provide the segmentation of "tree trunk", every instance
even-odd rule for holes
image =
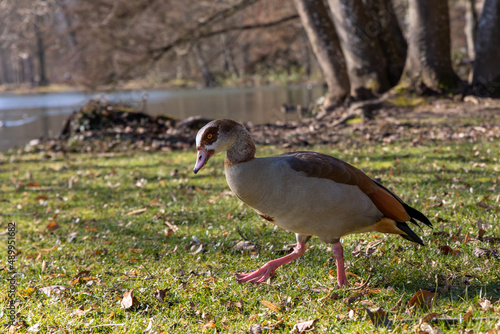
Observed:
[[[465,24],[464,31],[466,37],[468,58],[469,57],[472,61],[475,57],[475,43],[477,34],[478,24],[478,19],[477,14],[475,8],[475,0],[465,0],[466,12],[465,16],[466,20]]]
[[[223,59],[224,63],[223,66],[224,70],[233,74],[237,77],[240,77],[239,72],[236,66],[233,53],[229,46],[227,42],[227,39],[225,34],[221,34],[220,38],[223,50]]]
[[[327,8],[322,0],[295,0],[295,5],[299,14],[302,24],[306,32],[314,53],[317,59],[328,87],[328,92],[326,97],[324,107],[329,108],[340,105],[349,96],[349,81],[343,54],[341,49],[340,44],[334,25],[330,18]]]
[[[11,68],[12,67],[8,64],[10,63],[7,58],[9,56],[5,49],[2,47],[0,47],[0,61],[2,72],[1,83],[6,84],[12,83]]]
[[[213,75],[212,74],[207,65],[202,53],[201,48],[199,44],[195,44],[194,49],[198,65],[199,65],[205,83],[205,87],[211,87],[216,86],[216,82]]]
[[[36,22],[34,25],[34,30],[36,42],[36,46],[37,50],[36,50],[39,66],[38,71],[39,69],[39,77],[38,86],[49,86],[49,81],[47,78],[46,73],[45,50],[44,42],[42,34],[39,27]],[[35,19],[38,20],[38,17]]]
[[[389,89],[390,85],[387,75],[387,63],[382,52],[380,43],[376,37],[369,29],[371,22],[364,6],[362,0],[328,0],[333,19],[340,41],[347,65],[347,69],[351,87],[351,95],[356,99],[367,99],[372,97]]]
[[[474,63],[473,85],[476,95],[487,96],[500,97],[500,0],[485,0],[481,16],[478,27],[478,31],[476,45],[476,57]]]
[[[422,94],[444,93],[452,91],[458,87],[459,83],[459,78],[451,67],[449,13],[447,0],[409,0],[408,55],[406,61],[404,78],[417,93]]]
[[[370,33],[376,36],[381,46],[381,49],[388,65],[387,70],[388,79],[391,86],[395,86],[399,81],[403,72],[406,58],[407,48],[407,44],[401,29],[392,4],[390,0],[364,0],[369,16],[371,20],[366,28]]]

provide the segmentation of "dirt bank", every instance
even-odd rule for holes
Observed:
[[[472,142],[484,140],[493,141],[500,139],[500,100],[468,97],[463,101],[439,98],[417,99],[388,99],[383,102],[358,106],[360,108],[339,109],[331,113],[321,113],[308,117],[303,117],[301,121],[260,124],[245,123],[251,132],[257,144],[266,144],[281,145],[287,148],[302,147],[320,144],[332,144],[349,141],[355,142],[372,141],[386,142],[409,141],[416,145],[420,145],[430,141],[444,141],[467,140]],[[151,116],[124,105],[105,104],[98,101],[89,101],[83,108],[70,116],[66,122],[63,130],[58,138],[42,138],[37,144],[26,147],[25,151],[74,152],[111,152],[130,150],[163,151],[192,149],[197,130],[210,120],[202,117],[179,120],[164,116]]]

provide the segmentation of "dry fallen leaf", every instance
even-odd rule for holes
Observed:
[[[154,290],[153,296],[161,302],[162,302],[166,301],[164,300],[166,293],[169,290],[167,289],[159,289],[155,291]]]
[[[238,309],[242,309],[243,305],[243,302],[241,298],[240,299],[239,301],[229,301],[225,304],[228,309],[232,309],[236,308]]]
[[[148,209],[146,208],[141,208],[143,209],[138,209],[131,211],[127,213],[127,216],[130,215],[140,214],[145,212]]]
[[[255,243],[248,241],[243,240],[241,241],[240,241],[234,246],[233,247],[234,250],[251,250],[255,249]]]
[[[211,328],[215,328],[216,326],[214,322],[210,321],[208,322],[203,325],[203,329],[204,331]]]
[[[174,232],[177,232],[179,228],[178,227],[178,226],[171,223],[167,221],[165,221],[165,223],[169,228],[170,229]]]
[[[470,241],[471,237],[470,236],[470,232],[468,231],[465,236],[463,242],[465,244],[466,244]]]
[[[314,325],[318,320],[319,319],[316,319],[307,321],[304,322],[296,323],[291,331],[291,333],[303,333],[308,332],[314,330]]]
[[[189,253],[192,255],[195,255],[203,251],[203,244],[201,243],[198,245],[194,245],[191,247],[191,251],[192,250],[194,251]]]
[[[411,299],[409,303],[409,307],[417,306],[419,307],[428,308],[432,307],[432,306],[436,300],[437,296],[436,293],[425,290],[420,290],[415,293],[415,294]]]
[[[480,258],[484,256],[487,257],[493,256],[497,259],[500,255],[498,249],[489,249],[477,247],[474,250],[474,254],[475,256]]]
[[[85,225],[85,230],[94,232],[98,232],[98,229],[96,227],[86,226]]]
[[[52,232],[53,231],[61,227],[59,225],[57,222],[53,221],[52,221],[48,223],[46,227],[48,231]]]
[[[123,309],[128,309],[132,307],[134,305],[135,299],[133,295],[133,290],[129,290],[124,293],[124,294],[120,304]]]
[[[483,300],[479,302],[479,307],[480,305],[481,309],[486,310],[484,311],[494,310],[494,308],[490,300],[486,299]]]
[[[280,312],[280,307],[275,304],[266,300],[262,300],[261,303],[263,305],[275,312]]]
[[[74,232],[70,233],[67,239],[67,242],[71,242],[77,238],[78,234],[78,232]]]
[[[63,291],[67,289],[66,287],[58,285],[52,285],[54,286],[49,286],[41,288],[40,287],[40,291],[41,291],[48,296],[49,296],[53,294],[59,294]]]
[[[34,198],[36,201],[41,200],[46,200],[49,198],[45,195],[39,195]]]
[[[439,313],[430,313],[428,314],[420,320],[422,321],[420,322],[428,322],[437,317],[438,315],[439,317]]]
[[[250,330],[252,334],[258,334],[262,333],[264,329],[261,325],[257,324],[253,324],[252,326],[251,324]]]
[[[83,305],[77,309],[73,311],[73,314],[78,316],[82,316],[98,308],[98,306],[96,305],[92,305],[89,309],[85,310]]]
[[[455,250],[450,247],[450,246],[445,245],[443,246],[439,246],[438,248],[441,254],[445,255],[449,255],[456,256],[460,254],[460,252],[459,250]]]
[[[466,323],[470,321],[473,317],[473,309],[471,304],[466,312],[463,317],[463,322]]]
[[[373,324],[376,328],[383,327],[388,328],[392,328],[392,322],[388,317],[387,313],[380,307],[378,307],[378,308],[370,310],[371,309],[365,309],[368,314]]]
[[[429,334],[443,334],[443,333],[440,329],[436,328],[425,322],[423,322],[423,323],[416,326],[415,331],[416,333]]]
[[[73,279],[79,279],[80,277],[84,277],[89,275],[90,273],[90,271],[88,270],[84,270],[82,271],[81,271],[75,275]]]

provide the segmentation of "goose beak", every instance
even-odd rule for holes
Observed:
[[[196,174],[206,163],[212,155],[213,153],[212,151],[208,151],[203,148],[199,148],[198,150],[196,163],[193,169],[193,172]]]

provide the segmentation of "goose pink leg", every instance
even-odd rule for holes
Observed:
[[[273,277],[276,269],[281,266],[294,260],[300,257],[304,254],[306,249],[305,242],[298,241],[296,246],[293,251],[293,252],[283,257],[271,261],[267,263],[259,269],[250,273],[239,274],[235,275],[240,283],[247,282],[251,283],[258,284],[266,280],[270,277]]]
[[[343,252],[343,248],[340,242],[339,242],[332,244],[333,248],[333,252],[336,263],[337,269],[337,284],[339,288],[340,288],[345,285],[349,285],[345,272],[344,259]]]

